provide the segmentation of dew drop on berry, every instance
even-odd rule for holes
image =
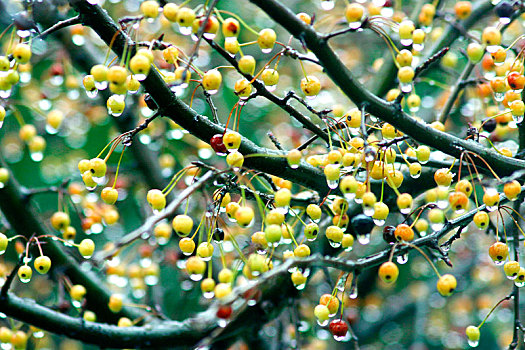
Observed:
[[[335,5],[335,1],[331,0],[324,0],[322,1],[321,2],[321,8],[326,11],[328,11],[333,9]]]
[[[327,184],[329,188],[334,189],[338,188],[339,180],[327,180]]]
[[[365,233],[367,234],[358,234],[357,237],[358,242],[362,245],[366,245],[369,244],[370,240],[370,233]]]
[[[352,299],[356,299],[358,296],[358,291],[357,286],[358,285],[354,284],[351,289],[349,295],[350,298]]]
[[[399,262],[397,263],[402,265],[407,263],[408,261],[408,254],[404,254],[397,256],[396,261]]]
[[[383,226],[385,224],[385,220],[375,219],[374,220],[375,225],[379,226]]]
[[[477,347],[479,344],[479,340],[473,341],[475,340],[470,340],[469,338],[468,343],[470,347]]]
[[[341,246],[341,242],[337,242],[330,240],[329,239],[329,243],[331,247],[335,248],[339,248]]]
[[[201,274],[191,274],[190,277],[191,280],[196,282],[201,280],[203,277],[203,275]]]

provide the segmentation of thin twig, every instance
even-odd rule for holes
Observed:
[[[95,260],[100,261],[113,257],[118,251],[118,250],[140,238],[145,233],[150,232],[157,223],[173,215],[183,201],[208,182],[214,175],[212,171],[208,171],[194,183],[181,192],[161,213],[152,216],[147,219],[141,227],[126,235],[116,242],[115,243],[113,248],[109,250],[101,252],[96,258]]]
[[[53,33],[59,30],[73,25],[80,24],[81,20],[79,15],[76,16],[62,21],[58,22],[52,26],[42,32],[33,38],[34,39],[38,38],[43,39],[48,35]]]

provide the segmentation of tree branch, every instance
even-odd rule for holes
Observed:
[[[466,150],[473,152],[485,159],[495,172],[502,175],[508,175],[517,169],[525,168],[525,161],[506,157],[477,143],[463,140],[454,136],[437,130],[416,120],[402,111],[394,104],[379,98],[366,89],[354,76],[329,46],[315,30],[296,17],[294,13],[277,0],[248,0],[263,10],[275,21],[280,24],[294,36],[304,41],[308,47],[317,57],[327,73],[338,87],[357,105],[368,104],[367,111],[410,136],[415,140],[455,157],[459,158],[462,152]],[[477,165],[484,166],[481,160]]]

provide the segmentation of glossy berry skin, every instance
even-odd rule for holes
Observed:
[[[46,274],[49,270],[51,267],[51,259],[47,256],[42,255],[36,258],[34,264],[35,269],[38,273],[42,274]]]
[[[83,299],[87,292],[85,287],[82,285],[78,284],[72,286],[69,292],[72,299],[76,301],[80,301]]]
[[[499,204],[499,195],[498,191],[492,188],[488,188],[485,192],[483,196],[483,203],[488,207],[493,207]]]
[[[276,41],[276,34],[274,30],[269,28],[268,28],[261,30],[258,37],[257,42],[260,48],[265,52],[269,50],[273,49],[274,45]]]
[[[94,177],[101,177],[105,176],[107,170],[107,166],[104,160],[100,158],[94,158],[89,161],[89,167],[90,171]]]
[[[165,18],[169,20],[171,22],[175,22],[176,20],[176,16],[179,9],[179,6],[173,3],[168,3],[163,6],[163,11],[162,11]]]
[[[399,272],[398,268],[396,264],[392,262],[384,262],[380,267],[378,273],[380,278],[386,283],[394,283],[397,279]]]
[[[501,242],[497,242],[495,243],[489,247],[489,255],[491,258],[495,263],[499,263],[505,261],[507,258],[509,253],[509,249],[507,245]]]
[[[436,183],[438,186],[447,187],[451,184],[453,176],[451,172],[450,172],[448,168],[442,168],[437,170],[434,174],[434,179]]]
[[[20,267],[18,271],[18,275],[20,279],[23,283],[28,283],[32,276],[32,269],[28,265],[24,265]]]
[[[250,226],[253,221],[254,217],[254,212],[252,208],[247,206],[243,206],[238,209],[235,214],[235,220],[236,218],[238,224],[242,227],[246,227]]]
[[[64,212],[56,212],[52,215],[51,219],[51,223],[52,227],[59,231],[63,230],[68,226],[70,225],[70,220],[69,215]]]
[[[249,55],[245,55],[239,59],[238,64],[239,69],[242,73],[246,74],[253,75],[255,70],[256,64],[255,58],[253,56]]]
[[[222,32],[225,37],[236,37],[239,35],[240,29],[240,25],[239,21],[232,17],[225,19],[223,23],[222,24]]]
[[[361,235],[369,234],[375,226],[375,225],[372,218],[367,216],[363,214],[359,214],[354,216],[351,220],[351,224],[356,234]]]
[[[14,47],[13,52],[13,56],[18,63],[20,64],[24,64],[28,63],[31,57],[31,49],[29,45],[24,43],[19,43]]]
[[[202,81],[202,84],[205,90],[212,91],[214,91],[218,90],[222,82],[222,77],[221,73],[217,70],[213,69],[208,71],[204,74]]]
[[[351,23],[360,21],[363,16],[364,12],[364,8],[361,4],[355,3],[350,3],[352,4],[348,4],[345,10],[345,15],[347,22]]]
[[[215,295],[218,299],[221,299],[227,296],[231,293],[231,285],[228,283],[221,283],[217,284],[214,291]]]
[[[317,319],[319,322],[323,322],[329,319],[329,315],[330,313],[328,308],[326,305],[322,305],[318,304],[314,309],[314,314]]]
[[[482,35],[482,43],[489,46],[500,45],[501,43],[501,34],[500,30],[494,27],[486,27],[483,32]]]
[[[210,258],[213,254],[214,248],[212,244],[207,242],[202,242],[197,248],[197,253],[196,251],[197,256],[198,256],[204,259]]]
[[[399,241],[403,240],[404,241],[412,241],[414,237],[414,232],[412,228],[409,225],[405,224],[398,224],[394,232],[394,234],[395,238]]]
[[[443,296],[449,296],[453,293],[457,286],[457,282],[455,277],[453,275],[449,274],[445,274],[440,277],[437,283],[437,289],[439,293]]]
[[[489,221],[490,219],[488,213],[484,211],[479,211],[474,215],[473,220],[476,226],[481,229],[484,229],[488,227]]]
[[[231,316],[233,311],[231,306],[227,305],[222,305],[218,307],[217,312],[216,314],[218,318],[223,319],[229,319]]]
[[[516,199],[521,192],[521,186],[519,182],[515,180],[512,180],[512,181],[505,183],[504,188],[504,190],[503,188],[505,194],[508,199],[512,200]]]
[[[520,270],[520,266],[518,262],[516,261],[509,261],[504,264],[504,271],[506,276],[510,278],[513,278],[517,276]]]
[[[525,76],[521,74],[518,72],[512,72],[507,75],[507,80],[509,87],[513,90],[521,90],[524,88],[525,84]]]
[[[478,327],[471,325],[466,328],[465,333],[467,337],[470,341],[475,342],[479,341],[480,337],[480,332],[479,327]]]
[[[179,247],[183,253],[183,254],[187,255],[191,255],[195,249],[195,243],[192,238],[187,237],[183,237],[179,242]]]
[[[310,254],[310,248],[305,244],[299,244],[294,250],[294,256],[300,258],[308,257]]]
[[[336,314],[339,308],[340,303],[338,298],[329,294],[323,294],[320,298],[319,304],[321,305],[325,305],[329,308],[330,315],[332,315]]]
[[[132,57],[129,63],[130,70],[135,74],[144,76],[148,74],[150,69],[151,63],[148,57],[144,55],[138,54],[136,54],[136,55]]]
[[[338,337],[343,337],[347,334],[348,330],[348,326],[346,322],[340,319],[336,319],[331,321],[329,325],[329,329],[333,336]]]
[[[240,146],[241,142],[241,135],[238,133],[234,131],[228,131],[223,135],[222,139],[223,143],[225,146],[227,150],[233,151],[237,150]]]
[[[312,240],[316,238],[319,232],[319,228],[317,224],[315,223],[310,223],[306,225],[304,229],[304,234],[307,239]]]
[[[281,226],[277,225],[268,225],[267,227],[266,225],[264,232],[266,240],[269,243],[276,243],[280,241],[282,236],[282,231]]]
[[[175,231],[179,234],[183,235],[187,235],[192,231],[193,225],[193,219],[187,215],[181,214],[175,217],[172,222],[172,226]]]
[[[123,296],[119,294],[112,294],[110,297],[108,304],[108,308],[109,308],[111,312],[116,313],[120,312],[123,306]]]
[[[401,67],[398,71],[398,75],[397,76],[400,83],[407,84],[412,82],[415,75],[414,69],[412,67],[404,66],[405,67]]]
[[[326,232],[325,230],[325,235],[327,239],[333,242],[339,243],[342,242],[344,232],[343,231],[340,227],[332,225],[332,226],[327,227]]]
[[[397,229],[393,226],[388,225],[383,228],[383,238],[385,241],[386,242],[390,244],[393,244],[397,242],[397,240],[395,236],[395,229]]]
[[[482,58],[484,53],[484,49],[483,48],[480,44],[476,43],[470,43],[467,47],[467,55],[469,59],[472,63],[478,63]]]
[[[456,211],[464,210],[467,208],[468,204],[468,198],[466,194],[462,192],[453,192],[449,194],[449,203],[452,209]]]
[[[93,241],[90,239],[85,239],[80,242],[78,249],[80,253],[83,257],[87,259],[91,257],[92,256],[95,249],[95,245]]]
[[[314,96],[318,95],[321,89],[321,84],[318,78],[314,76],[307,76],[301,80],[301,84],[300,85],[301,89],[306,96]]]
[[[166,204],[166,199],[164,194],[160,190],[156,189],[152,189],[148,191],[147,196],[147,201],[150,205],[153,210],[161,210],[165,208]]]
[[[116,189],[109,187],[107,187],[103,189],[101,193],[101,199],[107,204],[113,205],[117,200],[118,198],[118,192]]]
[[[210,140],[210,145],[215,152],[219,155],[224,155],[227,153],[227,149],[223,142],[223,135],[221,134],[215,134]]]
[[[7,248],[9,241],[6,235],[2,233],[0,233],[0,253],[4,253]]]

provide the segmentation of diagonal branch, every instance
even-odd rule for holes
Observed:
[[[296,17],[292,11],[277,0],[249,0],[269,15],[273,20],[281,25],[297,38],[303,40],[311,51],[316,55],[326,72],[337,86],[357,105],[368,104],[367,111],[373,115],[392,125],[415,140],[455,157],[459,158],[462,152],[466,150],[476,153],[485,160],[498,174],[507,175],[517,169],[525,168],[525,161],[506,157],[493,150],[484,147],[474,142],[464,140],[450,134],[439,131],[413,118],[404,112],[395,104],[389,103],[373,94],[364,87],[343,63],[320,34]],[[477,163],[483,167],[483,162]]]

